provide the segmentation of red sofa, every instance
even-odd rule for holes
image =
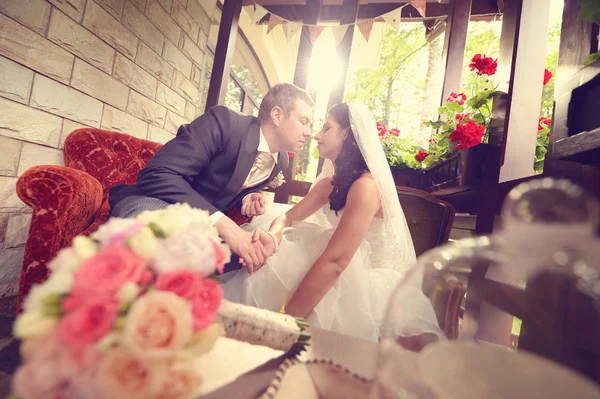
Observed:
[[[109,188],[117,184],[126,183],[134,183],[139,172],[162,145],[158,143],[140,139],[124,134],[91,128],[74,130],[65,140],[64,149],[64,166],[45,165],[35,166],[27,170],[17,181],[17,195],[34,210],[26,245],[20,280],[18,308],[33,285],[45,281],[48,275],[47,264],[61,248],[69,245],[74,236],[81,234],[89,235],[108,219],[109,209],[108,200]]]

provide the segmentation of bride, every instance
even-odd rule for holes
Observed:
[[[223,275],[224,297],[229,300],[275,311],[284,308],[286,313],[298,317],[304,317],[314,326],[369,340],[377,341],[386,303],[394,287],[415,262],[416,257],[409,230],[399,202],[389,167],[380,143],[373,114],[361,103],[337,104],[331,108],[321,131],[315,137],[321,157],[330,160],[305,198],[272,222],[262,242],[272,255],[263,267],[254,272],[245,268]],[[419,289],[415,289],[415,295],[406,306],[416,306],[411,312],[416,315],[409,329],[414,332],[439,332],[434,312],[427,299]]]

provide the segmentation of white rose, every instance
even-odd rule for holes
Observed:
[[[139,221],[135,219],[115,218],[110,218],[107,222],[99,227],[97,231],[93,233],[90,237],[98,241],[102,244],[105,245],[109,243],[110,239],[131,229],[136,225],[140,225]]]
[[[127,239],[128,246],[131,248],[134,253],[142,258],[147,259],[153,258],[159,246],[159,242],[155,235],[149,227],[144,227],[135,234]]]
[[[117,291],[116,296],[117,300],[121,303],[125,303],[133,301],[137,296],[139,294],[140,290],[137,284],[131,282],[127,282]]]
[[[101,352],[105,352],[107,351],[111,348],[117,345],[119,341],[121,336],[120,333],[116,332],[113,331],[104,336],[96,345],[97,350]]]
[[[197,228],[203,231],[208,230],[211,226],[209,215],[207,211],[191,207],[189,204],[173,204],[162,210],[154,211],[146,211],[137,216],[137,220],[148,224],[152,222],[158,225],[164,232],[168,236],[188,228],[192,223]]]
[[[67,268],[63,269],[61,268],[51,273],[49,279],[42,284],[33,286],[24,302],[23,307],[26,312],[43,312],[43,300],[51,295],[63,295],[68,293],[72,288],[74,280],[73,272]]]
[[[154,268],[160,274],[182,270],[188,270],[196,272],[205,277],[210,275],[214,272],[216,263],[216,257],[213,244],[213,240],[202,231],[192,230],[179,232],[173,235],[164,240],[162,240],[154,258]]]
[[[63,270],[68,271],[72,273],[79,268],[82,263],[82,259],[78,256],[74,249],[70,247],[61,249],[48,265],[48,269],[54,272],[59,270]]]
[[[72,247],[77,255],[81,260],[85,260],[94,256],[95,256],[98,250],[98,245],[94,241],[89,238],[85,236],[76,236],[73,240]]]
[[[40,312],[27,312],[22,314],[17,318],[13,327],[13,332],[14,336],[20,339],[33,338],[46,336],[53,332],[58,322],[58,319],[53,317],[45,316]]]
[[[223,327],[218,323],[212,323],[209,327],[194,334],[186,346],[186,352],[196,357],[209,352],[213,347],[219,337],[224,336],[225,332]]]

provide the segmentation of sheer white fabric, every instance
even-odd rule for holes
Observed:
[[[389,165],[379,139],[375,118],[370,110],[362,103],[354,102],[349,104],[351,126],[356,138],[357,143],[371,173],[377,184],[383,209],[384,221],[381,239],[382,262],[373,266],[392,269],[404,274],[414,265],[416,258],[414,247],[405,216],[400,205]]]
[[[316,306],[307,318],[311,325],[368,340],[377,341],[389,297],[400,281],[415,263],[416,257],[409,230],[399,202],[389,167],[379,141],[374,118],[368,109],[362,104],[353,103],[349,105],[353,133],[377,185],[383,207],[384,218],[373,220],[363,241],[349,264],[333,287]],[[336,215],[327,204],[323,209],[305,221],[296,223],[290,228],[285,230],[279,249],[260,270],[252,275],[247,274],[245,269],[225,275],[223,287],[225,296],[228,300],[277,311],[287,302],[312,266],[325,250],[343,215],[343,210]],[[416,284],[410,298],[406,300],[411,310],[410,317],[402,322],[402,335],[411,335],[424,332],[440,333],[432,306]],[[255,219],[246,229],[268,229],[273,218],[287,210],[289,206],[280,204],[270,204],[266,215]],[[313,185],[325,177],[334,175],[333,163],[326,161],[321,173]]]

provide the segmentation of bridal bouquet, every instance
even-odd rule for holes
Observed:
[[[306,323],[290,316],[225,302],[220,285],[211,277],[216,270],[221,272],[230,255],[228,247],[221,242],[216,230],[210,224],[208,212],[176,203],[164,210],[144,212],[134,219],[111,219],[90,237],[76,236],[71,247],[61,250],[48,266],[52,272],[48,281],[33,288],[24,303],[23,312],[15,322],[14,335],[22,341],[21,351],[23,362],[13,378],[13,395],[20,399],[119,398],[190,398],[197,390],[202,380],[194,366],[193,359],[209,351],[221,334],[248,342],[288,350],[296,343],[307,344]],[[263,332],[259,338],[256,331]]]

